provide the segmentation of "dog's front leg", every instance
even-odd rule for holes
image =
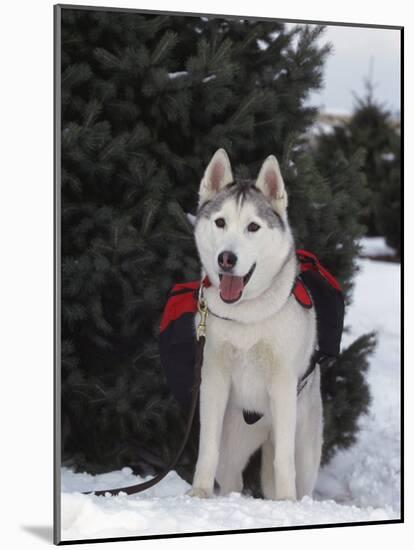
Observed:
[[[273,434],[275,445],[274,467],[275,493],[276,500],[296,500],[295,447],[296,416],[297,406],[297,378],[289,372],[280,369],[275,375],[270,386],[270,398],[273,429]]]
[[[213,494],[214,482],[219,456],[219,451],[224,415],[228,399],[230,387],[230,372],[228,368],[215,350],[208,348],[206,343],[202,372],[202,380],[200,390],[200,433],[198,458],[192,488],[189,493],[191,496],[208,497]]]

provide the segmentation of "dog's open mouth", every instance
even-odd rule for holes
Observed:
[[[239,300],[242,295],[244,288],[249,281],[254,271],[256,264],[254,263],[248,273],[244,276],[236,276],[229,273],[223,273],[219,274],[220,282],[220,296],[222,300],[226,303],[233,303]]]

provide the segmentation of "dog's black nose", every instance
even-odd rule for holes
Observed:
[[[233,252],[229,251],[224,251],[219,254],[218,259],[218,263],[221,268],[225,271],[228,271],[232,269],[236,265],[237,261],[237,257]]]

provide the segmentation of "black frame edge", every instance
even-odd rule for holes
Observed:
[[[61,459],[61,443],[57,431],[61,424],[60,397],[60,355],[61,347],[60,336],[60,218],[60,181],[61,113],[60,109],[61,91],[61,9],[70,9],[124,13],[139,13],[152,15],[201,16],[232,19],[244,18],[254,20],[277,21],[289,23],[387,29],[400,31],[400,60],[401,168],[401,215],[403,230],[404,228],[404,65],[404,25],[391,25],[294,19],[258,16],[188,12],[180,12],[158,10],[65,4],[55,4],[53,8],[54,22],[53,51],[54,55],[54,87],[53,108],[54,112],[53,133],[54,138],[53,165],[53,201],[54,205],[53,220],[53,261],[54,271],[53,284],[54,302],[53,306],[54,326],[53,374],[54,398],[53,424],[54,435],[53,510],[53,543],[57,545],[90,544],[97,543],[194,537],[218,535],[244,534],[326,528],[385,525],[405,523],[404,488],[404,331],[404,230],[401,238],[401,273],[400,277],[401,333],[400,337],[401,349],[400,353],[401,363],[401,393],[400,406],[401,446],[400,459],[401,469],[400,518],[386,520],[322,524],[235,530],[211,531],[88,539],[61,540],[61,479],[60,475]]]
[[[186,538],[204,536],[244,534],[249,534],[284,531],[292,531],[314,529],[325,529],[343,527],[352,527],[382,525],[397,524],[405,523],[400,519],[391,519],[389,520],[337,523],[278,527],[251,529],[228,530],[218,531],[209,531],[185,533],[177,533],[153,535],[138,536],[116,537],[106,538],[71,540],[61,541],[59,545],[87,544],[113,542],[127,541],[148,540],[179,538]]]
[[[381,28],[383,29],[400,30],[405,27],[398,25],[389,25],[377,23],[376,24],[362,23],[352,23],[333,21],[326,21],[270,17],[268,16],[255,16],[249,15],[195,12],[143,9],[119,7],[78,5],[68,4],[56,4],[62,9],[74,9],[100,11],[110,11],[118,13],[138,13],[152,15],[165,15],[186,16],[201,17],[199,16],[232,19],[246,19],[262,21],[278,21],[288,23],[320,25],[329,25],[351,27]]]
[[[54,344],[53,348],[53,385],[54,389],[53,404],[53,424],[54,430],[53,439],[54,461],[53,484],[53,542],[56,546],[61,543],[61,436],[60,430],[61,422],[60,400],[61,388],[61,370],[60,359],[61,341],[60,318],[60,262],[61,258],[60,249],[60,203],[61,145],[61,10],[61,5],[53,5],[53,12],[54,30],[53,35],[53,66],[54,71],[53,116],[53,149],[53,157],[54,161],[53,172],[53,203],[54,207],[53,218],[54,233],[53,238],[53,264],[54,268],[53,285]]]

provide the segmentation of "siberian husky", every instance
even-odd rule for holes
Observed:
[[[219,484],[221,494],[243,490],[242,473],[250,457],[258,448],[262,447],[261,485],[264,498],[293,500],[312,494],[320,464],[322,441],[322,409],[319,366],[315,369],[303,391],[297,396],[298,381],[307,370],[316,342],[316,322],[314,309],[304,309],[294,298],[291,293],[298,270],[294,243],[287,215],[287,195],[277,159],[270,155],[263,164],[256,181],[237,181],[233,176],[229,159],[224,149],[216,152],[206,169],[199,190],[199,207],[195,222],[195,238],[203,270],[203,277],[207,275],[211,285],[203,290],[209,311],[206,327],[206,337],[200,394],[200,430],[199,451],[191,494],[198,497],[210,497],[213,493],[215,479]],[[256,423],[248,425],[243,418],[243,409],[264,415]]]

